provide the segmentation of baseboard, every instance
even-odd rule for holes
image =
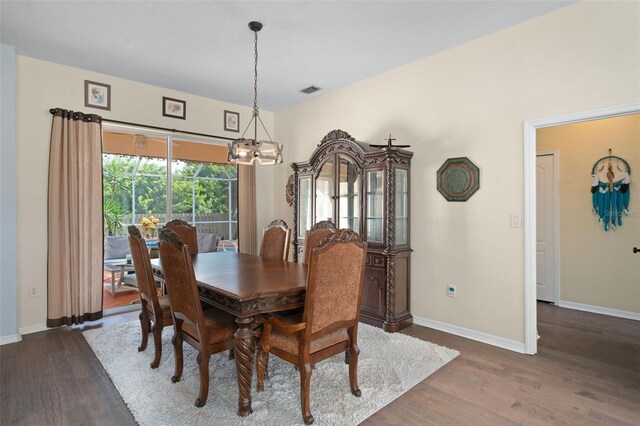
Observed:
[[[560,300],[558,306],[566,308],[600,314],[623,318],[640,321],[640,313],[632,312],[597,306],[567,301]]]
[[[413,315],[414,324],[420,325],[463,337],[516,352],[525,354],[525,347],[524,343],[478,331],[438,321]]]
[[[0,346],[3,345],[18,342],[22,340],[21,334],[12,334],[14,335],[1,336],[0,339]]]
[[[50,329],[45,325],[47,324],[38,324],[36,325],[19,328],[19,333],[22,335],[34,333],[47,330]]]

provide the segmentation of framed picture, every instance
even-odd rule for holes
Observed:
[[[181,119],[186,119],[186,101],[165,97],[163,97],[163,116]]]
[[[226,131],[239,132],[240,125],[239,120],[239,113],[225,110],[224,113],[224,130]]]
[[[84,81],[85,102],[85,106],[88,107],[106,110],[110,110],[111,100],[111,87],[110,85],[87,80]]]

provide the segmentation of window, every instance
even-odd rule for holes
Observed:
[[[105,233],[113,235],[126,234],[126,225],[139,225],[142,217],[158,217],[160,226],[172,219],[182,219],[197,227],[199,233],[213,233],[226,240],[236,240],[238,230],[237,187],[237,167],[226,163],[227,146],[174,138],[170,136],[163,137],[107,131],[103,132],[103,182]]]

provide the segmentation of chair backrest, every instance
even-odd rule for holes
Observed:
[[[316,247],[329,235],[336,231],[336,227],[331,221],[325,220],[317,223],[306,233],[304,245],[304,253],[303,264],[309,265],[312,249]]]
[[[287,260],[289,246],[290,230],[287,225],[283,220],[278,219],[273,221],[264,229],[260,255],[265,258],[274,259],[280,259]]]
[[[359,317],[360,301],[365,265],[366,243],[362,241],[358,234],[349,229],[340,229],[326,237],[324,241],[317,247],[313,248],[307,276],[307,287],[305,301],[304,320],[307,324],[305,334],[308,339],[320,336],[340,328],[351,327],[357,324]]]
[[[192,336],[202,342],[207,340],[206,331],[204,327],[203,313],[193,267],[192,258],[189,247],[181,241],[179,235],[171,229],[166,227],[161,229],[159,235],[160,257],[171,308],[175,320],[181,320],[185,322],[193,329],[197,331],[198,336]]]
[[[192,256],[198,253],[198,240],[197,229],[185,221],[179,219],[175,219],[166,223],[164,227],[166,229],[170,229],[177,233],[181,241],[188,246],[190,252]]]
[[[220,238],[216,234],[200,233],[197,235],[198,253],[212,252],[216,252],[217,248]]]
[[[156,316],[161,315],[162,312],[159,305],[154,276],[150,261],[150,258],[146,243],[139,230],[136,226],[130,225],[128,228],[129,235],[128,239],[134,267],[136,275],[136,282],[142,298],[150,305],[153,311]]]

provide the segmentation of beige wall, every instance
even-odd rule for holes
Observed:
[[[524,342],[524,303],[523,228],[510,228],[510,214],[523,214],[523,121],[631,101],[640,99],[640,4],[636,2],[581,2],[525,23],[321,96],[275,114],[276,139],[285,144],[286,164],[275,168],[275,188],[283,190],[290,171],[288,163],[307,159],[327,131],[338,128],[345,130],[361,141],[381,144],[390,131],[400,144],[411,144],[414,154],[412,166],[411,207],[412,222],[411,311],[415,315],[490,334],[517,342]],[[481,170],[481,189],[466,203],[448,203],[436,190],[436,171],[448,157],[468,156]],[[275,215],[291,219],[291,209],[276,197]],[[447,283],[457,284],[457,298],[446,297]]]
[[[640,113],[627,116],[541,129],[537,131],[537,151],[557,150],[559,154],[560,236],[560,282],[561,300],[632,312],[640,313],[640,264],[631,247],[640,245],[640,187],[636,176],[640,171]],[[613,150],[613,154],[627,160],[631,168],[630,203],[630,217],[623,217],[623,227],[605,232],[597,220],[598,216],[591,212],[592,205],[590,189],[591,183],[591,170],[595,162],[608,154],[609,147]]]
[[[49,108],[56,107],[95,113],[106,118],[231,137],[239,134],[223,131],[223,113],[225,109],[240,112],[243,121],[249,119],[252,108],[223,102],[161,88],[22,56],[17,56],[17,173],[18,199],[17,204],[18,226],[18,282],[19,326],[23,333],[35,330],[44,325],[46,319],[47,193],[49,142],[52,117],[49,112]],[[272,191],[271,170],[257,169],[258,191],[258,203],[258,228],[264,227],[273,216],[273,199],[266,195]],[[110,84],[112,92],[110,111],[86,108],[83,101],[85,79]],[[186,100],[187,120],[181,120],[162,117],[162,96]],[[273,134],[273,113],[262,110],[261,117],[269,131]],[[36,287],[38,297],[28,297],[30,287]]]

